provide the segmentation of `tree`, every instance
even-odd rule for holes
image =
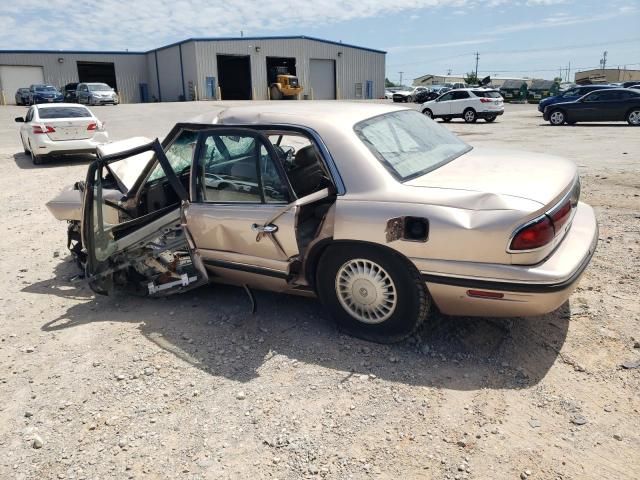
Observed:
[[[397,85],[393,82],[392,82],[387,78],[385,78],[385,88],[394,87]]]
[[[473,72],[470,72],[466,74],[464,78],[464,82],[469,85],[476,85],[479,83],[477,75]]]

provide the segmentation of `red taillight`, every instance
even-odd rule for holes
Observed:
[[[87,126],[87,130],[92,131],[96,130],[97,128],[97,123],[91,123]]]
[[[480,102],[483,103],[491,103],[494,101],[491,99],[482,97],[481,99],[480,97]]]
[[[538,248],[543,246],[550,242],[555,237],[555,230],[552,222],[549,217],[545,216],[535,222],[525,226],[518,231],[513,238],[510,245],[510,250],[529,250]]]
[[[556,232],[559,232],[563,226],[567,223],[571,215],[572,207],[571,201],[569,198],[565,203],[552,214],[551,213],[551,218]]]
[[[46,126],[34,125],[33,128],[33,133],[36,134],[55,133],[55,129],[54,128],[50,126]]]

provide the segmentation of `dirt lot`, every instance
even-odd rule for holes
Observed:
[[[453,122],[447,126],[470,143],[561,154],[579,164],[583,182],[583,199],[596,208],[600,225],[598,252],[569,303],[553,314],[531,319],[448,318],[435,314],[431,323],[407,342],[383,347],[341,335],[314,300],[257,292],[258,313],[253,316],[243,290],[215,285],[165,300],[95,296],[84,284],[71,281],[77,272],[65,248],[65,226],[51,217],[43,204],[63,186],[84,178],[87,160],[58,162],[34,167],[22,151],[13,117],[24,113],[21,107],[0,107],[0,216],[5,226],[0,288],[0,479],[234,479],[238,478],[515,479],[640,479],[640,369],[621,369],[621,363],[640,359],[640,130],[623,124],[548,127],[533,106],[507,105],[507,113],[494,124]],[[207,110],[212,104],[200,103],[129,105],[95,108],[115,140],[134,135],[163,136],[174,123]]]

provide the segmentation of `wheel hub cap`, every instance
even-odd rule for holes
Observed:
[[[629,119],[630,117],[630,122],[635,125],[640,124],[640,111],[634,111],[630,114]]]
[[[353,259],[344,263],[337,272],[335,285],[337,296],[342,306],[353,318],[364,323],[373,324],[384,322],[394,313],[397,302],[396,287],[389,274],[379,265],[367,259]]]

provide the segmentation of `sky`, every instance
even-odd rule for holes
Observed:
[[[410,84],[413,78],[426,74],[462,74],[475,70],[475,52],[479,53],[479,76],[553,78],[561,74],[564,78],[571,63],[570,80],[577,69],[597,68],[603,52],[607,50],[607,66],[640,69],[640,0],[386,0],[315,0],[311,1],[273,0],[101,0],[86,2],[75,0],[0,0],[0,49],[147,50],[191,37],[212,37],[239,36],[241,31],[248,36],[307,35],[387,51],[387,77],[397,83],[402,71],[403,83]]]

